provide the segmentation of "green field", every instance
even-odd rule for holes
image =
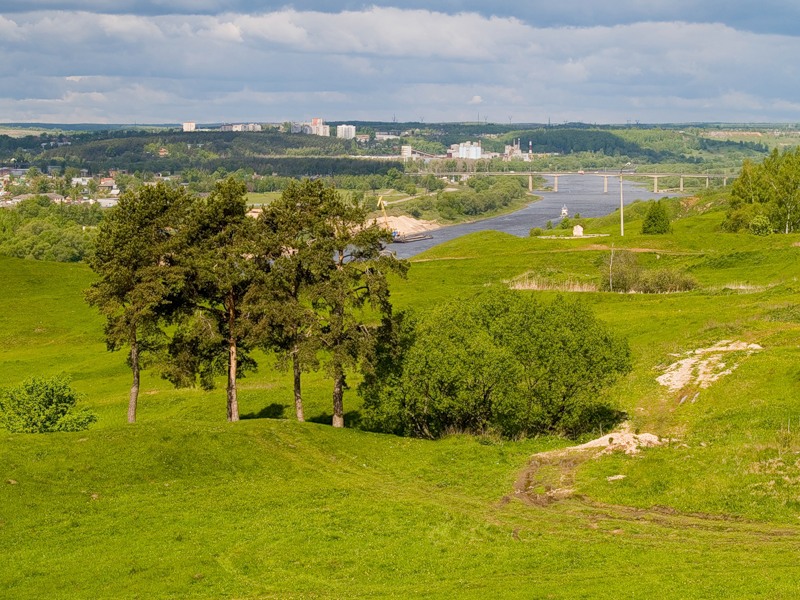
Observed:
[[[392,282],[395,306],[423,311],[447,298],[471,294],[530,273],[552,281],[598,281],[611,247],[634,249],[645,267],[669,266],[693,274],[701,287],[688,293],[658,295],[581,293],[601,319],[630,340],[635,370],[607,392],[610,399],[629,415],[632,429],[672,440],[633,457],[618,453],[595,459],[542,463],[533,477],[541,486],[568,489],[554,502],[514,493],[516,480],[534,454],[576,443],[555,437],[518,441],[453,436],[434,442],[329,427],[331,385],[320,372],[304,379],[309,424],[292,422],[291,376],[274,370],[272,357],[259,356],[260,371],[240,382],[242,422],[225,422],[225,391],[175,390],[151,372],[144,375],[138,424],[125,424],[129,374],[122,354],[105,352],[101,319],[85,305],[81,294],[93,278],[86,266],[0,258],[0,276],[4,282],[0,321],[0,386],[14,386],[30,375],[67,373],[100,419],[88,432],[39,435],[0,434],[0,598],[309,598],[386,597],[469,598],[796,598],[800,593],[800,435],[800,267],[800,235],[753,236],[718,232],[724,213],[703,199],[682,204],[671,235],[638,235],[643,209],[631,207],[624,239],[618,235],[618,214],[590,222],[586,232],[612,234],[583,240],[520,238],[494,232],[475,234],[441,245],[412,260],[408,280]],[[706,388],[695,386],[672,392],[655,381],[671,362],[724,340],[759,344],[763,350],[725,357],[735,369]],[[345,397],[346,420],[356,423],[360,402],[352,388]]]

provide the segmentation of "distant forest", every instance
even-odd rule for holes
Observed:
[[[625,128],[600,127],[578,124],[521,128],[519,124],[465,123],[430,124],[414,123],[355,122],[359,132],[386,131],[402,137],[360,146],[353,140],[307,135],[282,133],[273,128],[262,132],[199,131],[188,133],[168,129],[155,131],[113,129],[104,131],[55,132],[21,137],[0,136],[0,165],[21,167],[35,166],[41,170],[75,167],[96,174],[117,168],[131,172],[172,173],[195,169],[206,171],[248,169],[260,174],[290,177],[385,174],[392,168],[404,169],[397,158],[403,143],[429,151],[441,152],[455,142],[481,141],[485,151],[499,152],[518,139],[522,151],[563,155],[589,153],[611,157],[626,157],[639,163],[702,163],[711,154],[734,152],[754,157],[769,152],[768,146],[757,142],[718,140],[671,127],[633,126]],[[384,161],[364,160],[364,155],[387,157]]]

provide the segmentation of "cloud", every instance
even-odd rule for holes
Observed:
[[[240,12],[247,2],[58,2],[32,1],[29,12],[0,15],[0,112],[7,121],[50,120],[62,121],[94,115],[96,120],[176,122],[190,118],[202,122],[244,119],[270,121],[324,116],[330,120],[387,118],[439,120],[475,119],[472,106],[480,105],[482,114],[503,122],[512,114],[518,121],[577,120],[589,122],[739,120],[745,115],[764,120],[797,120],[795,98],[800,97],[800,73],[791,58],[800,52],[800,38],[788,35],[749,33],[721,23],[692,23],[680,20],[627,22],[588,26],[553,26],[534,22],[524,8],[512,15],[510,6],[492,5],[498,14],[448,11],[448,3],[439,3],[440,10],[372,5],[362,8],[357,1],[338,11],[300,9],[303,3],[257,12]],[[652,2],[654,13],[669,13],[674,3]],[[111,4],[141,11],[137,15],[110,8]],[[594,5],[579,3],[584,13],[598,12]],[[57,4],[63,11],[34,10]],[[646,3],[626,2],[634,12]],[[553,8],[540,21],[555,20]],[[155,18],[148,13],[159,10],[169,13]],[[178,14],[196,6],[195,14]]]
[[[523,2],[504,0],[489,2],[481,0],[366,0],[70,0],[28,0],[4,7],[4,14],[59,10],[63,11],[147,15],[217,15],[225,13],[246,14],[279,12],[288,6],[301,13],[314,12],[337,14],[348,11],[363,12],[371,7],[426,11],[451,14],[473,13],[488,17],[514,17],[536,28],[609,26],[647,21],[665,22],[678,21],[691,21],[699,23],[721,23],[741,31],[797,35],[796,23],[800,20],[800,6],[793,0],[762,0],[758,3],[732,2],[725,0],[621,0],[600,4],[595,0],[530,0]]]

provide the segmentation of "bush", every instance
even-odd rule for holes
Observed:
[[[769,236],[772,232],[772,226],[770,220],[766,215],[760,214],[754,216],[747,227],[752,234],[760,236]]]
[[[78,394],[70,387],[68,378],[64,377],[43,378],[34,377],[26,380],[18,386],[5,391],[0,396],[0,425],[13,433],[71,432],[84,430],[97,420],[97,416],[85,409],[76,409]]]
[[[539,227],[535,227],[530,230],[530,236],[533,237],[537,237],[543,235],[543,230]]]
[[[669,233],[671,230],[670,220],[666,208],[660,200],[650,204],[642,226],[642,234],[660,234]]]
[[[698,284],[695,278],[689,274],[683,273],[674,269],[665,268],[649,271],[642,271],[638,282],[631,291],[646,293],[671,293],[676,292],[689,291],[697,288]]]
[[[601,282],[600,289],[603,291],[626,292],[630,291],[635,287],[641,276],[641,269],[634,253],[626,250],[611,251],[612,252],[605,261],[601,269]]]
[[[546,432],[575,435],[616,424],[622,413],[598,399],[603,389],[631,368],[630,351],[626,343],[597,320],[585,304],[558,299],[546,305],[527,294],[491,291],[469,300],[453,300],[430,312],[417,322],[400,313],[392,322],[385,322],[358,391],[364,399],[364,426],[374,430],[435,439],[452,432],[480,434],[495,433],[512,439]]]
[[[667,293],[689,291],[697,288],[698,284],[695,278],[688,274],[669,268],[650,270],[644,269],[639,265],[635,253],[623,250],[614,252],[612,257],[605,260],[601,272],[601,290],[619,292],[658,293]]]

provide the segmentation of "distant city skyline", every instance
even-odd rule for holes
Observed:
[[[795,57],[800,55],[800,6],[788,1],[739,2],[672,0],[621,0],[608,7],[586,0],[511,2],[380,0],[374,2],[305,0],[290,4],[239,0],[28,0],[0,13],[0,118],[4,122],[80,123],[255,123],[311,120],[320,116],[331,122],[364,121],[443,122],[483,120],[498,123],[583,123],[800,122],[800,82]]]

